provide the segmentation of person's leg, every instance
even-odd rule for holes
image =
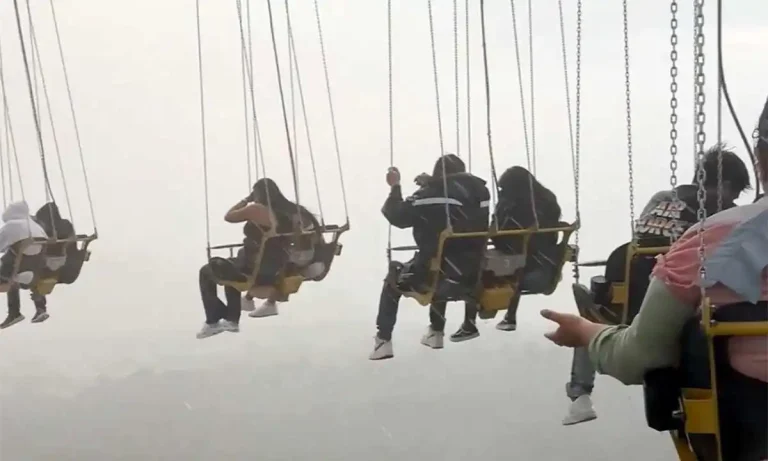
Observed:
[[[33,323],[40,323],[48,319],[49,315],[47,311],[47,301],[45,296],[37,293],[33,289],[31,292],[31,299],[33,300],[36,310],[35,314],[31,321]]]
[[[479,336],[479,332],[476,326],[476,320],[478,313],[477,301],[465,301],[465,313],[464,320],[459,329],[450,336],[450,340],[453,342],[460,342],[472,339]]]
[[[9,283],[7,294],[8,314],[4,322],[0,325],[0,329],[7,328],[19,322],[24,320],[25,317],[20,313],[20,289],[17,283]]]
[[[513,295],[511,299],[504,317],[497,325],[496,328],[503,331],[516,331],[516,316],[519,305],[521,298],[519,291]]]
[[[199,282],[201,297],[206,317],[206,321],[202,330],[196,335],[200,339],[205,338],[222,332],[223,331],[218,322],[223,318],[226,307],[218,297],[217,290],[217,285],[214,279],[210,266],[207,264],[202,266],[199,272]]]
[[[445,301],[435,301],[430,305],[429,310],[430,325],[421,340],[422,344],[433,349],[442,349],[444,346],[444,335],[445,319],[447,304]]]
[[[392,341],[392,334],[396,321],[401,293],[394,288],[394,283],[397,279],[402,264],[393,262],[388,275],[383,284],[380,299],[376,323],[378,331],[375,340],[374,349],[369,358],[372,360],[378,360],[392,358],[393,356]]]
[[[229,286],[225,286],[226,305],[223,314],[222,328],[227,331],[234,332],[239,332],[239,323],[241,312],[241,293],[236,289]]]
[[[592,420],[597,417],[591,401],[591,396],[594,386],[596,372],[590,360],[587,348],[575,348],[573,356],[571,374],[571,379],[566,385],[566,391],[567,395],[572,401],[567,414],[563,420],[563,425],[570,425]]]

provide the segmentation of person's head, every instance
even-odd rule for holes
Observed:
[[[498,181],[499,197],[513,197],[518,201],[525,203],[529,203],[534,200],[539,204],[546,203],[551,205],[552,209],[552,214],[556,214],[559,219],[561,212],[555,194],[540,183],[533,174],[526,169],[520,166],[514,166],[509,168],[499,177]],[[530,195],[533,190],[533,197]]]
[[[746,165],[736,154],[723,144],[717,144],[706,151],[703,163],[704,170],[706,176],[704,185],[707,190],[715,194],[719,192],[722,185],[723,200],[727,202],[731,202],[738,198],[743,191],[750,188],[750,177],[748,169]],[[722,183],[721,185],[719,176],[720,162],[722,162]],[[695,172],[694,177],[693,184],[698,184],[698,180]]]
[[[283,210],[291,205],[295,211],[296,204],[294,204],[283,195],[276,183],[276,182],[269,178],[261,178],[253,186],[252,192],[250,197],[254,202],[269,206],[275,210]]]
[[[62,220],[57,204],[53,202],[48,202],[41,207],[36,213],[35,216],[36,220],[40,221],[41,220],[45,221],[51,218],[55,222]]]
[[[443,176],[443,171],[447,175],[467,172],[464,162],[457,156],[453,154],[447,154],[440,157],[436,162],[433,169],[432,176],[434,178]]]
[[[768,100],[767,98],[758,122],[755,132],[755,137],[756,139],[754,151],[756,162],[756,166],[760,179],[763,184],[763,189],[766,190],[768,185]]]

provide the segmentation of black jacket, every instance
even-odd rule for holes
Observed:
[[[698,185],[681,185],[676,188],[680,204],[676,205],[673,199],[673,190],[667,190],[656,193],[645,207],[635,225],[635,232],[639,247],[645,247],[666,246],[670,244],[670,239],[679,237],[690,227],[698,222],[697,216],[699,205],[697,194],[698,190]],[[717,194],[710,194],[706,197],[705,204],[707,216],[712,216],[718,212]],[[732,202],[725,202],[721,205],[723,210],[737,206]]]
[[[454,232],[486,232],[488,227],[490,194],[485,181],[468,173],[459,173],[446,176],[447,194],[444,187],[443,177],[435,177],[409,197],[403,200],[400,186],[394,186],[384,204],[382,212],[386,218],[393,226],[404,229],[413,227],[413,237],[419,251],[416,262],[425,263],[437,254],[440,233],[447,228],[446,207]],[[447,242],[444,248],[445,255],[478,251],[487,243],[485,238],[477,239],[458,239]]]
[[[72,223],[68,220],[61,217],[59,210],[56,204],[52,202],[48,202],[41,207],[35,214],[35,219],[43,228],[50,239],[55,237],[60,240],[75,237],[75,232]],[[76,248],[76,243],[70,243],[66,244],[60,243],[55,244],[51,244],[47,249],[48,256],[63,256]]]
[[[542,197],[537,196],[537,201],[535,205],[535,213],[528,199],[516,201],[515,197],[500,196],[495,211],[495,217],[498,221],[499,230],[525,229],[535,227],[537,222],[537,215],[539,229],[555,228],[559,226],[561,210],[554,195],[550,194]],[[529,241],[527,267],[543,267],[551,265],[557,265],[557,247],[558,235],[555,233],[533,234]],[[504,253],[511,254],[520,254],[523,250],[523,238],[516,236],[499,236],[492,238],[495,248]]]

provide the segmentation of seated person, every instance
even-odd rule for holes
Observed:
[[[76,241],[50,244],[46,247],[46,266],[42,272],[41,277],[55,276],[58,283],[69,284],[73,283],[79,275],[86,257],[87,250],[79,249]],[[58,240],[69,239],[76,237],[72,222],[63,218],[55,202],[47,202],[36,212],[34,219],[42,226],[49,238],[54,238]]]
[[[411,196],[403,200],[400,182],[400,172],[394,167],[387,172],[387,183],[392,188],[381,212],[392,225],[402,229],[413,228],[413,236],[418,250],[413,259],[405,263],[392,262],[381,293],[377,319],[378,332],[375,339],[374,349],[369,358],[373,360],[393,358],[392,336],[402,292],[409,291],[424,292],[429,284],[429,263],[436,256],[439,249],[439,237],[446,228],[449,220],[454,232],[483,232],[487,231],[489,193],[484,180],[467,173],[463,162],[457,156],[449,154],[439,158],[435,164],[431,179]],[[479,274],[486,238],[479,239],[456,239],[445,243],[443,247],[443,258],[445,263],[441,269],[442,279],[456,285],[473,284]],[[439,325],[432,325],[429,331],[442,336]]]
[[[544,229],[558,227],[561,216],[561,210],[556,195],[544,186],[526,168],[515,166],[506,170],[498,180],[499,200],[496,206],[492,227],[497,225],[499,230],[508,230],[534,228]],[[534,292],[543,292],[548,288],[557,274],[561,257],[558,253],[558,233],[553,233],[531,234],[525,265],[522,271],[519,288]],[[453,342],[463,341],[480,336],[476,326],[477,310],[476,305],[467,305],[463,325],[450,337]],[[505,254],[524,254],[523,238],[519,236],[496,236],[491,239],[496,249]],[[511,331],[516,329],[516,313],[519,300],[519,293],[511,301],[504,318],[496,327],[502,331]]]
[[[4,252],[0,260],[0,292],[6,292],[8,297],[8,316],[0,326],[0,330],[9,327],[21,321],[25,318],[20,312],[20,285],[29,286],[44,263],[42,259],[42,244],[31,244],[22,249],[25,240],[32,238],[47,238],[45,230],[33,220],[29,213],[29,207],[25,201],[11,203],[2,215],[3,224],[0,228],[0,252]],[[33,296],[36,307],[36,312],[32,322],[41,322],[48,318],[45,305]],[[20,253],[22,257],[15,275],[16,263]]]
[[[695,176],[692,184],[678,186],[676,190],[679,202],[674,202],[673,191],[661,191],[654,195],[644,209],[636,223],[635,232],[639,247],[651,247],[666,246],[697,222],[698,200],[698,187]],[[746,166],[736,154],[717,144],[707,151],[704,160],[706,198],[705,205],[708,216],[717,213],[719,188],[718,173],[718,157],[722,154],[722,209],[729,209],[735,206],[734,201],[742,192],[750,187],[749,173]],[[624,282],[625,274],[627,243],[613,251],[606,266],[605,275],[592,283],[597,293],[592,293],[584,286],[574,284],[573,291],[580,314],[591,320],[607,319],[612,323],[620,322],[622,306],[612,306],[608,303],[610,284]],[[571,425],[597,418],[590,398],[594,386],[595,370],[590,364],[586,349],[575,349],[573,358],[570,382],[566,386],[567,395],[572,402],[562,424]],[[646,267],[642,267],[645,274],[634,274],[632,279],[644,280],[649,277],[654,263],[650,258]],[[647,286],[642,284],[632,293],[630,299],[644,296]]]
[[[768,300],[768,280],[764,230],[768,224],[768,200],[763,199],[752,204],[736,207],[720,212],[705,221],[699,236],[698,225],[692,227],[659,258],[639,312],[630,325],[614,326],[596,323],[578,316],[544,310],[542,316],[557,323],[557,330],[546,336],[557,345],[588,350],[589,365],[601,373],[609,375],[628,385],[641,384],[645,374],[654,369],[676,366],[680,362],[681,337],[686,324],[697,315],[701,297],[699,250],[703,238],[706,261],[705,294],[715,306],[747,301],[751,303]],[[768,402],[768,336],[734,337],[728,340],[728,366],[732,375],[750,389],[752,414],[727,408],[719,416],[733,419],[727,426],[729,448],[741,453],[727,459],[755,461],[768,459],[768,414],[763,410]],[[768,99],[759,122],[760,135],[755,149],[758,173],[764,188],[768,185]],[[743,254],[746,248],[752,249],[752,258]]]
[[[245,236],[242,247],[230,265],[221,258],[213,258],[201,268],[199,276],[201,296],[206,316],[206,322],[197,336],[200,340],[225,331],[238,332],[241,307],[240,291],[232,287],[225,286],[226,304],[219,299],[217,293],[217,280],[230,277],[216,276],[217,271],[228,270],[232,265],[238,274],[226,274],[235,277],[248,278],[254,270],[253,264],[258,254],[264,232],[274,228],[279,235],[292,233],[294,217],[302,207],[286,199],[272,179],[264,178],[255,183],[252,193],[229,209],[224,218],[227,222],[234,223],[245,222],[243,230]],[[270,299],[275,299],[276,295],[273,285],[277,282],[277,278],[287,262],[287,252],[290,246],[290,240],[284,237],[269,239],[265,247],[254,287],[266,287],[270,291],[265,295]]]
[[[253,202],[271,207],[275,215],[293,223],[291,232],[297,231],[304,232],[316,231],[310,236],[301,236],[290,244],[287,249],[291,272],[296,271],[307,279],[311,279],[321,274],[325,269],[325,264],[317,259],[325,243],[322,233],[322,227],[315,216],[303,206],[291,202],[283,195],[274,182],[269,181],[266,188],[254,189]],[[243,297],[241,304],[241,309],[250,312],[249,316],[254,318],[278,315],[277,302],[276,296],[271,296],[256,310],[253,301],[254,296],[247,292]]]

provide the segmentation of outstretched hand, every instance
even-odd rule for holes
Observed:
[[[545,337],[557,345],[575,348],[578,347],[587,347],[593,335],[596,331],[594,327],[598,326],[581,317],[576,315],[558,312],[547,309],[541,311],[542,317],[556,323],[558,328],[554,331],[545,333]]]

